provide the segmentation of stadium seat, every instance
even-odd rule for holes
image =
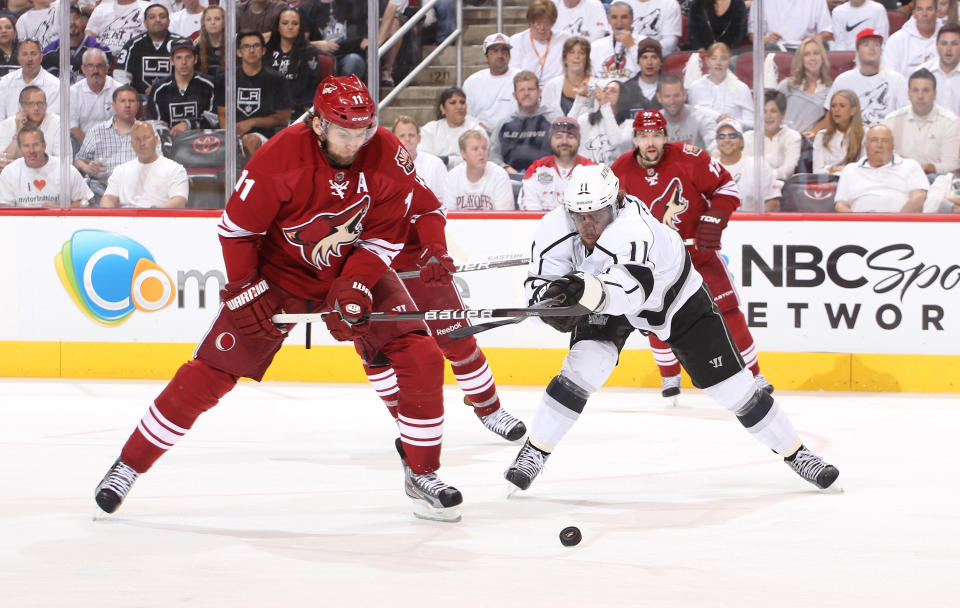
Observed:
[[[753,53],[745,53],[735,57],[734,74],[743,82],[752,88],[753,82]],[[779,52],[773,54],[777,72],[777,82],[781,81],[789,75],[793,57],[792,53]]]
[[[791,175],[786,181],[782,189],[781,210],[785,212],[834,212],[836,188],[839,176],[828,174],[811,174],[807,173]]]
[[[853,51],[834,51],[828,52],[828,56],[830,63],[830,75],[831,79],[835,79],[841,73],[849,70],[855,68],[855,61],[856,53]]]
[[[189,194],[186,208],[193,209],[221,209],[224,205],[224,181],[222,171],[216,174],[206,173],[194,173],[188,174],[189,184]]]
[[[909,18],[902,12],[895,10],[887,10],[887,14],[889,26],[889,34],[891,35],[900,29]]]
[[[691,55],[696,52],[691,51],[679,52],[668,55],[664,58],[662,69],[662,73],[671,73],[683,77],[683,70],[687,63]],[[700,53],[702,62],[705,58],[705,53]]]

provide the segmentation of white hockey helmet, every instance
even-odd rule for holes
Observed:
[[[598,210],[608,206],[616,207],[620,187],[618,178],[608,166],[604,164],[596,165],[578,165],[572,170],[564,190],[564,205],[568,212],[575,213],[586,213]]]

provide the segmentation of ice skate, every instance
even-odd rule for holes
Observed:
[[[529,488],[532,482],[542,470],[549,453],[543,451],[533,446],[528,438],[511,465],[505,472],[505,478],[512,484],[521,490],[525,490]]]
[[[114,513],[119,507],[139,475],[139,474],[118,458],[95,489],[95,500],[99,508],[106,513]]]
[[[791,459],[784,458],[785,462],[801,477],[822,489],[830,488],[838,478],[839,472],[836,467],[827,463],[820,457],[802,445]],[[839,489],[839,486],[835,486],[831,489]]]
[[[507,412],[504,408],[501,407],[487,416],[482,416],[478,413],[476,414],[486,428],[503,438],[509,441],[516,441],[522,438],[526,433],[526,428],[524,423]]]
[[[757,388],[767,392],[768,394],[772,394],[774,391],[774,386],[759,372],[754,378]]]
[[[404,473],[404,491],[412,499],[414,515],[418,518],[437,521],[454,522],[460,521],[461,517],[459,506],[462,502],[462,495],[457,489],[447,484],[438,478],[435,472],[418,475],[413,472],[406,462],[401,440],[397,437],[395,444],[397,450],[401,457]]]
[[[666,376],[662,377],[662,397],[666,400],[668,404],[674,407],[678,406],[678,397],[680,393],[681,376],[678,374],[673,376]]]

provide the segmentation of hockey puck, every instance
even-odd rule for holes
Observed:
[[[576,526],[568,526],[561,531],[559,536],[561,544],[565,546],[575,546],[581,541],[582,537],[581,531]]]

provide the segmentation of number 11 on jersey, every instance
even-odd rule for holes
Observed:
[[[240,175],[238,180],[235,185],[234,191],[239,193],[239,197],[241,201],[245,201],[256,180],[245,178],[248,174],[248,170],[243,170]]]

